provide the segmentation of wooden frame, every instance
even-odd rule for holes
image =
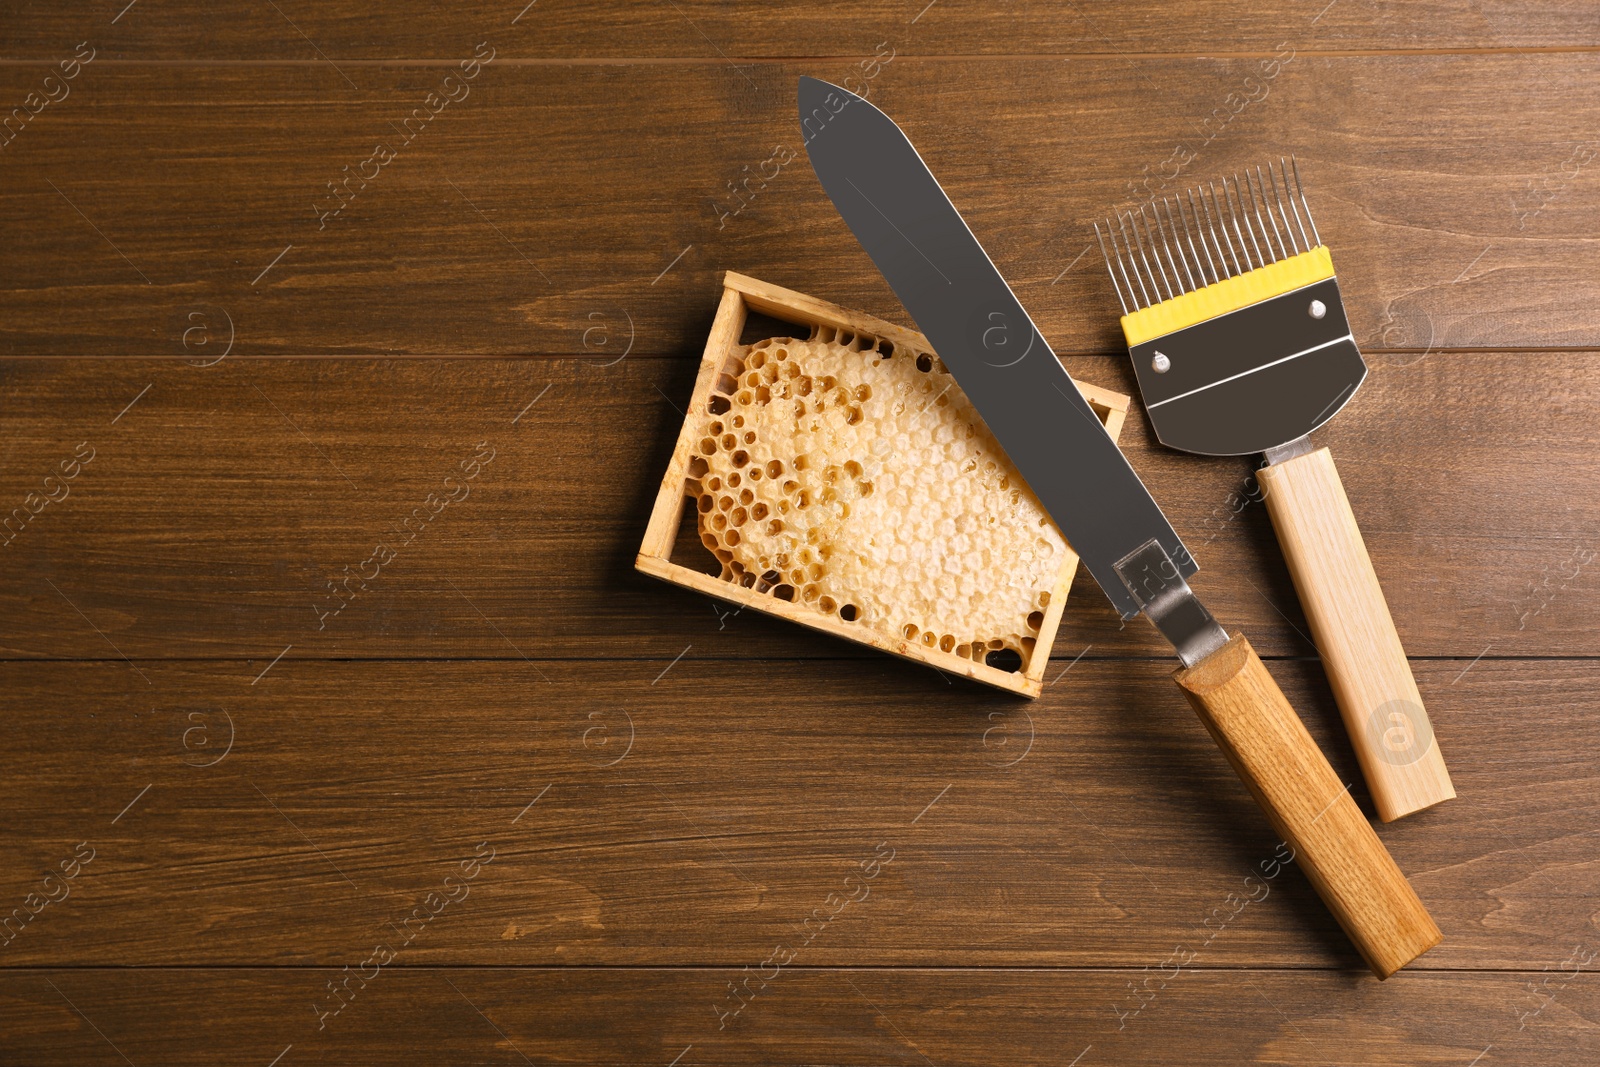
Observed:
[[[1068,547],[1032,650],[1019,671],[1011,672],[912,641],[890,637],[819,611],[803,603],[786,601],[670,560],[683,518],[693,447],[693,422],[705,412],[728,360],[735,355],[750,310],[807,328],[814,338],[822,329],[842,330],[893,344],[896,349],[933,353],[931,345],[920,333],[734,272],[726,272],[722,297],[710,332],[684,424],[662,481],[635,564],[638,571],[718,599],[747,607],[1033,699],[1041,693],[1043,675],[1079,559]],[[1131,401],[1128,396],[1079,382],[1079,388],[1115,440],[1119,437]]]

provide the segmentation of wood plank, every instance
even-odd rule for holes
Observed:
[[[676,360],[263,361],[229,359],[209,369],[168,362],[45,361],[0,363],[5,548],[0,548],[0,652],[24,658],[221,657],[266,662],[288,649],[287,657],[669,657],[766,656],[870,656],[858,647],[639,576],[632,565],[693,384],[694,363]],[[1600,509],[1600,373],[1593,353],[1439,353],[1401,367],[1378,361],[1361,393],[1318,437],[1333,450],[1406,649],[1414,656],[1600,655],[1600,610],[1593,595]],[[1160,449],[1137,407],[1121,437],[1124,448],[1204,568],[1194,583],[1218,616],[1269,655],[1313,655],[1307,629],[1263,506],[1252,501],[1249,460],[1207,460]],[[1124,626],[1084,572],[1079,574],[1054,650],[1059,657],[1169,654],[1143,621]],[[1080,357],[1067,360],[1075,378],[1133,393],[1125,359]],[[92,459],[69,483],[45,482],[82,444]],[[413,511],[462,492],[471,493],[424,524]],[[470,484],[462,480],[483,442],[496,456]],[[379,567],[374,547],[395,555]]]
[[[332,62],[429,58],[455,60],[459,46],[490,37],[523,58],[563,60],[624,57],[766,57],[867,55],[885,39],[910,55],[1116,54],[1161,51],[1271,50],[1286,40],[1301,49],[1388,49],[1592,47],[1599,43],[1592,11],[1579,0],[1474,3],[1471,7],[1437,1],[1374,8],[1357,3],[1307,4],[1280,0],[1248,6],[1209,0],[1187,3],[1180,13],[1151,0],[1122,3],[1060,5],[1032,0],[1011,5],[1002,21],[975,0],[831,0],[810,3],[782,0],[753,9],[706,0],[680,0],[664,5],[469,0],[443,9],[412,0],[384,5],[381,11],[351,3],[258,5],[236,0],[123,7],[70,0],[52,5],[27,5],[10,16],[0,36],[0,56],[52,59],[61,46],[91,36],[114,58],[175,61],[288,59]]]
[[[0,669],[10,739],[0,759],[0,793],[10,829],[0,844],[5,916],[36,892],[63,894],[43,876],[83,846],[94,851],[65,896],[10,934],[2,965],[353,965],[436,892],[453,896],[404,950],[402,964],[758,965],[777,944],[806,938],[806,966],[1146,966],[1186,944],[1200,967],[1338,967],[1352,986],[1364,967],[1296,868],[1274,864],[1276,838],[1176,690],[1163,663],[1082,661],[1033,705],[975,686],[957,689],[896,660],[814,664],[660,660],[624,662],[332,663],[178,663],[4,664]],[[1445,933],[1422,967],[1540,969],[1593,935],[1600,662],[1419,661],[1418,677],[1461,796],[1378,831]],[[1370,815],[1353,758],[1314,662],[1276,662],[1272,671]],[[460,864],[477,853],[493,858],[464,881]]]
[[[1597,294],[1600,23],[1582,0],[1392,4],[1011,4],[1003,19],[973,0],[490,4],[88,3],[17,5],[0,22],[0,239],[0,714],[0,1063],[389,1063],[428,1059],[488,1063],[1190,1063],[1591,1064],[1600,1050],[1594,969],[1600,611],[1592,594],[1600,515]],[[907,318],[817,187],[793,126],[793,82],[801,72],[852,81],[904,122],[1076,376],[1132,391],[1087,221],[1121,202],[1296,152],[1373,375],[1327,432],[1461,797],[1379,831],[1444,931],[1445,943],[1384,985],[1372,980],[1166,676],[1175,664],[1144,622],[1122,628],[1085,575],[1069,603],[1044,699],[1029,704],[641,578],[631,567],[727,268],[899,321]],[[1245,461],[1207,461],[1160,451],[1139,412],[1122,440],[1206,568],[1195,583],[1224,621],[1248,632],[1366,813],[1372,810]],[[337,215],[329,182],[394,153]],[[738,214],[733,186],[783,161]],[[427,96],[469,87],[416,133]],[[81,40],[95,60],[46,81]]]
[[[11,1063],[36,1067],[61,1063],[210,1065],[218,1062],[302,1064],[387,1064],[414,1060],[419,1049],[449,1048],[451,1062],[598,1064],[946,1064],[1137,1065],[1463,1064],[1574,1067],[1592,1063],[1600,1047],[1593,1021],[1599,1005],[1592,975],[1560,975],[1561,948],[1550,973],[1406,974],[1379,985],[1321,972],[1183,970],[1121,1031],[1113,1008],[1144,975],[1140,971],[782,969],[722,1031],[715,1012],[747,973],[739,970],[543,969],[394,967],[383,970],[319,1031],[312,1005],[342,973],[333,969],[0,971],[0,1009]],[[1518,1023],[1540,1003],[1528,991],[1547,982],[1555,998],[1521,1030]],[[198,1005],[224,1025],[195,1026]]]
[[[237,354],[619,354],[625,350],[690,357],[701,347],[724,269],[738,270],[892,320],[904,314],[809,173],[793,116],[794,80],[803,72],[841,80],[858,67],[850,60],[561,66],[496,62],[450,92],[469,94],[409,133],[401,125],[448,76],[439,64],[363,66],[354,89],[327,63],[251,66],[89,64],[64,100],[43,106],[4,149],[3,232],[10,254],[0,272],[0,353],[215,355],[228,335]],[[1600,120],[1600,57],[1588,54],[1301,56],[1282,64],[1256,57],[1140,59],[1135,77],[1121,54],[1070,62],[1042,59],[898,59],[871,82],[873,96],[907,127],[1052,342],[1063,352],[1117,351],[1116,300],[1090,246],[1088,223],[1125,201],[1297,152],[1323,235],[1334,250],[1356,336],[1369,350],[1600,345],[1592,308],[1600,297],[1600,192],[1591,137]],[[43,83],[39,66],[0,67],[0,99],[22,102]],[[349,179],[343,212],[328,184],[360,171],[378,177]],[[756,175],[738,199],[730,188]]]

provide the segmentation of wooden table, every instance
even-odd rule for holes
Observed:
[[[768,3],[342,3],[68,2],[15,5],[0,27],[1,172],[0,447],[6,526],[0,609],[5,738],[0,766],[0,1061],[10,1064],[604,1063],[609,1064],[1591,1064],[1600,1056],[1600,606],[1600,139],[1600,20],[1591,4],[1161,3]],[[1369,977],[1295,867],[1243,906],[1243,876],[1273,857],[1275,837],[1166,678],[1173,662],[1143,621],[1123,627],[1081,573],[1042,700],[1030,704],[642,578],[630,567],[727,268],[902,322],[907,318],[808,171],[792,114],[798,75],[854,80],[903,123],[1076,377],[1133,392],[1088,220],[1140,197],[1297,153],[1372,373],[1327,431],[1461,796],[1379,831],[1446,933],[1443,944],[1386,984]],[[1336,766],[1371,810],[1246,461],[1207,461],[1160,450],[1137,409],[1122,442],[1205,568],[1194,583],[1221,617],[1249,632]]]

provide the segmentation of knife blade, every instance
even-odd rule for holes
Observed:
[[[1124,618],[1143,612],[1174,646],[1185,666],[1173,678],[1273,825],[1293,847],[1307,875],[1375,974],[1383,979],[1440,941],[1442,934],[1242,633],[1230,639],[1184,580],[1198,567],[1140,480],[1102,427],[999,272],[907,137],[891,119],[859,96],[820,80],[802,77],[798,101],[803,137],[814,170],[836,207],[1051,517]]]
[[[1070,378],[1035,325],[907,137],[892,120],[862,98],[818,79],[801,77],[798,96],[804,141],[814,169],[838,210],[975,406],[1019,472],[1124,620],[1145,612],[1191,666],[1226,643],[1226,635],[1186,585],[1199,566]]]

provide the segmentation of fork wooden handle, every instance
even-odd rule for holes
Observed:
[[[1206,727],[1281,836],[1290,845],[1311,882],[1377,977],[1385,978],[1439,942],[1442,935],[1414,891],[1306,729],[1246,639],[1236,634],[1226,645],[1192,667],[1178,670],[1173,677]]]
[[[1329,451],[1323,448],[1259,470],[1265,501],[1327,675],[1380,818],[1386,822],[1439,803],[1456,795],[1359,529]]]

